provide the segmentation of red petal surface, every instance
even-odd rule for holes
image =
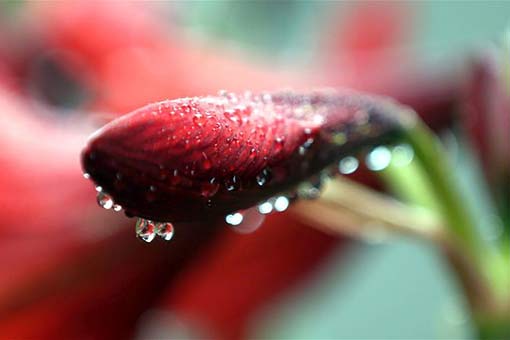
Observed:
[[[403,110],[388,100],[350,92],[319,91],[306,94],[282,93],[255,95],[248,93],[243,95],[225,94],[205,97],[187,98],[151,104],[110,123],[94,135],[83,153],[82,162],[85,171],[129,214],[159,221],[190,221],[247,208],[277,193],[288,190],[315,175],[346,153],[366,144],[378,141],[398,130],[399,124],[395,113]]]

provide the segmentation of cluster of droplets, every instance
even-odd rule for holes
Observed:
[[[342,157],[334,171],[327,170],[298,185],[294,191],[286,194],[278,195],[259,203],[256,207],[256,211],[262,215],[266,215],[277,212],[285,212],[295,198],[309,200],[319,198],[324,183],[332,174],[337,173],[344,175],[354,174],[360,166],[361,162],[359,158],[352,155]],[[382,145],[373,148],[365,154],[364,163],[367,169],[375,172],[384,170],[391,164],[398,167],[403,167],[408,165],[413,161],[414,155],[413,149],[408,144],[402,144],[391,147]],[[168,241],[172,239],[174,232],[174,228],[171,222],[156,222],[138,217],[135,228],[137,237],[146,242],[152,242],[157,235],[164,240]],[[105,209],[110,209],[117,212],[122,210],[121,206],[115,203],[111,196],[106,193],[100,186],[96,186],[98,205]],[[237,211],[225,216],[225,222],[232,227],[239,227],[245,221],[245,211]],[[256,177],[257,184],[262,187],[271,180],[271,172],[270,168],[265,168]],[[236,175],[222,183],[228,191],[239,190],[240,180]],[[314,140],[310,139],[301,146],[307,150]],[[210,184],[214,187],[213,192],[217,191],[218,185],[214,179]],[[84,177],[89,180],[91,176],[85,172]]]
[[[153,221],[141,218],[138,218],[136,224],[135,228],[137,237],[143,241],[148,243],[152,242],[155,238],[157,236],[166,241],[170,241],[173,237],[174,233],[174,228],[172,223],[166,222],[153,222]]]
[[[365,166],[371,171],[377,172],[385,170],[390,164],[397,167],[404,167],[410,164],[414,158],[414,152],[411,146],[407,144],[402,144],[390,147],[382,145],[375,147],[368,152],[364,158]],[[346,156],[339,161],[338,166],[338,171],[340,174],[347,175],[353,174],[360,166],[360,161],[357,157],[351,156]]]
[[[339,161],[335,170],[331,171],[327,170],[307,181],[300,183],[291,194],[276,196],[258,204],[256,208],[258,212],[263,215],[267,215],[276,212],[282,212],[288,209],[293,200],[297,198],[300,199],[311,200],[319,198],[324,184],[333,174],[338,173],[342,175],[350,175],[354,173],[359,169],[361,162],[359,158],[355,156],[350,155],[344,157]],[[370,150],[365,156],[364,163],[367,169],[376,172],[384,170],[391,164],[397,167],[403,167],[408,165],[413,161],[414,155],[413,149],[408,144],[401,144],[393,147],[383,146],[377,146]],[[225,222],[232,227],[237,227],[243,224],[244,218],[244,211],[237,211],[225,216]],[[265,169],[257,178],[257,183],[262,186],[266,183],[266,177],[270,176],[269,170]]]
[[[115,203],[111,196],[104,192],[101,186],[96,186],[96,189],[95,187],[97,193],[96,198],[98,205],[104,209],[108,210],[112,210],[116,212],[120,212],[122,210],[122,206],[119,206],[121,205]],[[84,174],[84,177],[87,178],[88,174]]]
[[[280,195],[271,198],[265,201],[260,203],[256,208],[258,213],[262,215],[266,215],[270,214],[274,212],[284,212],[290,205],[292,197],[285,195]],[[238,211],[233,213],[232,213],[225,216],[225,222],[230,226],[235,227],[240,226],[243,222],[245,218],[245,211]]]

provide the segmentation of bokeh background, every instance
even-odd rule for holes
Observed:
[[[329,235],[296,219],[291,212],[271,217],[254,234],[240,235],[219,225],[176,226],[175,240],[145,245],[134,237],[134,220],[98,208],[92,184],[82,178],[78,157],[88,134],[111,119],[146,104],[162,99],[215,93],[222,88],[235,91],[325,86],[348,87],[391,95],[415,107],[431,126],[447,136],[467,119],[461,109],[478,69],[484,75],[487,59],[490,65],[498,58],[495,46],[501,42],[510,21],[510,1],[379,2],[245,1],[114,3],[87,2],[0,2],[0,202],[0,338],[216,338],[227,339],[252,338],[463,339],[475,337],[464,299],[449,269],[432,246],[410,239],[371,237],[363,240]],[[467,151],[457,166],[459,178],[474,179],[478,185],[469,189],[481,211],[492,210],[477,157]],[[376,180],[361,176],[354,178],[370,185]],[[455,144],[459,153],[473,145]]]

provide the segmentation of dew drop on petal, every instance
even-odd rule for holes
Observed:
[[[113,206],[113,210],[116,212],[120,212],[122,210],[122,206],[118,204],[114,204]]]
[[[225,218],[225,222],[230,225],[232,226],[236,226],[240,225],[243,221],[244,217],[242,213],[240,212],[234,212],[236,213],[226,215]]]
[[[289,207],[290,201],[286,196],[280,196],[276,198],[273,205],[275,210],[279,212],[281,212],[285,211]]]
[[[204,159],[202,163],[202,166],[204,170],[208,170],[211,169],[212,165],[211,161],[209,159],[205,158]]]
[[[224,181],[225,187],[228,191],[234,191],[239,190],[240,186],[240,181],[238,176],[235,175],[228,179],[227,179]]]
[[[273,206],[271,202],[267,201],[262,203],[258,205],[258,211],[262,214],[268,214],[272,212],[273,208]]]
[[[279,137],[275,138],[275,143],[274,150],[275,152],[279,152],[283,149],[285,141],[285,138],[283,137]]]
[[[209,198],[206,202],[206,206],[209,208],[212,208],[213,206],[214,205],[212,200],[210,199]]]
[[[196,113],[193,118],[193,122],[196,126],[201,127],[204,125],[207,119],[205,116],[199,113]]]
[[[91,177],[89,173],[83,173],[83,177],[86,179],[90,179],[90,177]]]
[[[97,192],[102,192],[103,188],[100,186],[96,186],[95,189]]]
[[[352,156],[349,156],[345,157],[339,162],[338,169],[340,173],[345,175],[354,173],[358,168],[359,164],[358,160],[354,157]]]
[[[256,181],[259,186],[264,186],[271,178],[271,171],[268,169],[270,168],[264,168],[256,177]]]
[[[148,243],[154,240],[156,233],[155,226],[153,222],[142,218],[139,218],[136,223],[136,234],[138,238]]]
[[[114,203],[112,198],[107,194],[101,191],[97,193],[97,197],[96,197],[98,205],[103,208],[106,209],[110,209],[113,207]]]
[[[167,241],[171,240],[174,234],[174,228],[172,223],[166,222],[160,222],[162,223],[158,223],[156,227],[156,231],[157,235],[166,241]]]
[[[314,139],[312,138],[308,138],[299,148],[299,153],[301,156],[305,155],[307,151],[312,145],[314,141]]]
[[[214,196],[218,191],[220,186],[218,182],[217,184],[216,178],[212,177],[209,181],[210,182],[206,182],[201,185],[201,195],[204,197],[208,198]]]
[[[392,157],[390,150],[385,146],[378,146],[369,153],[366,158],[366,164],[369,169],[373,171],[379,171],[383,170],[390,164]]]

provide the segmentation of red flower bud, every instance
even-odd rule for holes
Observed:
[[[367,144],[385,141],[401,128],[396,113],[403,111],[389,100],[350,92],[318,91],[304,94],[286,92],[255,95],[249,93],[237,95],[227,93],[211,96],[170,100],[148,105],[105,126],[92,137],[82,156],[83,167],[99,187],[124,208],[127,214],[158,221],[183,221],[200,220],[248,208],[279,193],[293,193],[301,182],[309,181],[347,154]]]

